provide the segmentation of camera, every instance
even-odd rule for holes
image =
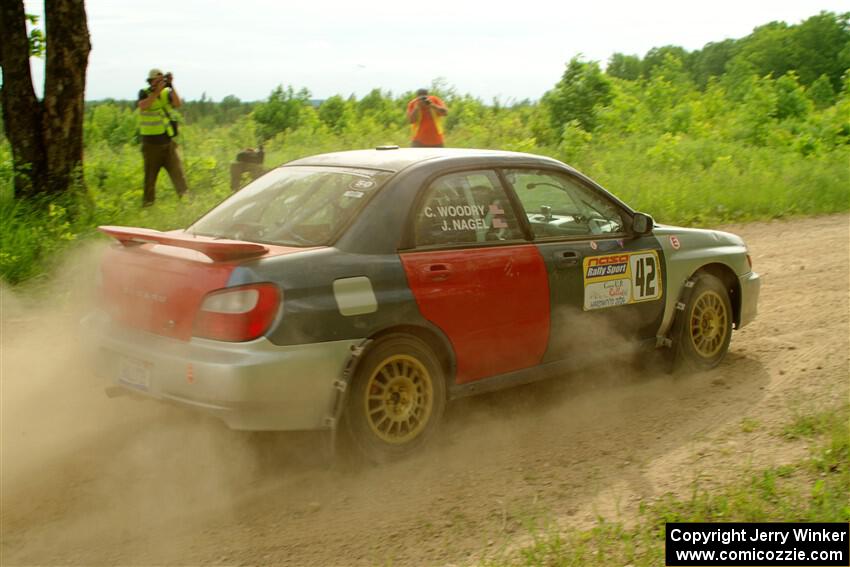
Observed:
[[[430,101],[427,95],[422,95],[420,96],[419,97],[419,101],[427,105],[430,105]]]
[[[173,76],[171,72],[169,72],[164,75],[165,87],[171,88],[172,86],[172,82]]]

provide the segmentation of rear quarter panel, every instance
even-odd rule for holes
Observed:
[[[277,283],[283,291],[283,313],[278,325],[266,335],[273,344],[290,345],[365,338],[388,328],[402,324],[432,328],[421,315],[408,285],[407,278],[398,254],[356,254],[344,252],[334,248],[325,248],[242,265],[234,271],[230,284],[235,285],[260,281],[271,281]],[[354,279],[360,282],[367,281],[374,297],[374,305],[367,309],[348,311],[340,303],[334,281]]]

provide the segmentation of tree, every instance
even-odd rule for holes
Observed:
[[[549,112],[551,124],[555,132],[560,133],[564,125],[576,119],[583,130],[591,133],[596,125],[596,107],[607,105],[612,98],[610,79],[603,74],[597,62],[583,62],[579,57],[575,57],[570,60],[561,79],[554,88],[546,93],[542,100]]]
[[[782,76],[786,73],[797,68],[797,57],[795,48],[792,41],[793,32],[785,22],[773,22],[755,28],[752,34],[741,40],[741,48],[734,59],[740,62],[744,62],[752,68],[754,73],[760,77],[771,75],[775,78]]]
[[[291,85],[285,89],[280,85],[272,91],[267,101],[256,106],[253,112],[253,118],[258,127],[258,134],[261,140],[267,140],[288,129],[296,129],[301,123],[305,109],[310,103],[310,92],[303,88],[296,93]]]
[[[627,55],[620,53],[614,53],[609,59],[606,69],[606,74],[613,77],[628,80],[636,80],[640,78],[641,74],[642,62],[639,56],[635,55]]]
[[[4,0],[0,5],[0,65],[3,75],[3,86],[0,95],[5,132],[12,149],[15,197],[33,199],[40,196],[54,197],[65,194],[80,181],[83,156],[83,130],[85,82],[90,42],[83,0],[52,0],[45,2],[46,62],[43,100],[38,100],[34,91],[29,60],[37,46],[27,34],[27,18],[22,0]]]
[[[781,120],[788,118],[793,118],[802,119],[809,113],[812,102],[809,100],[800,84],[797,74],[792,71],[787,73],[775,81],[776,99],[776,118]]]
[[[670,57],[681,60],[686,65],[688,58],[688,53],[683,47],[672,45],[667,45],[660,47],[655,47],[649,50],[644,57],[642,63],[642,73],[645,78],[651,78],[655,72],[656,68],[660,67]]]
[[[739,49],[738,41],[733,39],[727,39],[720,42],[711,42],[707,44],[700,50],[695,51],[690,54],[690,65],[694,79],[701,89],[705,89],[711,77],[721,77],[726,71],[726,65],[732,59]]]
[[[402,125],[406,123],[405,111],[398,108],[402,103],[394,101],[390,92],[384,93],[376,87],[356,103],[357,114],[361,118],[370,116],[379,124],[385,127],[396,126]],[[402,104],[407,104],[405,99]]]
[[[801,84],[810,85],[825,74],[829,77],[835,90],[840,89],[842,76],[850,65],[850,12],[838,15],[828,12],[821,12],[820,14],[810,17],[795,28],[793,38],[797,61],[797,69]]]
[[[808,90],[808,95],[817,109],[822,109],[832,105],[835,102],[836,94],[829,77],[825,73],[815,80]]]
[[[759,76],[771,75],[775,78],[781,77],[789,71],[796,71],[802,85],[809,86],[824,73],[829,77],[835,90],[840,89],[842,76],[850,64],[850,13],[836,14],[829,12],[822,12],[794,27],[781,22],[773,22],[755,29],[753,33],[740,41],[741,49],[735,57],[747,62]]]
[[[319,119],[331,130],[336,133],[342,132],[345,128],[347,124],[346,115],[346,102],[340,95],[335,95],[323,101],[318,110]]]

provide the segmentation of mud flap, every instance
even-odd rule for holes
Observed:
[[[678,301],[675,306],[676,312],[673,323],[670,330],[664,340],[664,344],[669,347],[666,364],[666,372],[671,375],[675,370],[681,347],[681,336],[683,327],[686,321],[686,316],[685,311],[699,277],[693,276],[685,282]]]
[[[340,378],[336,379],[333,384],[335,392],[334,400],[328,416],[324,421],[325,427],[329,430],[328,443],[326,450],[326,456],[329,462],[333,462],[336,456],[338,427],[345,406],[347,395],[361,359],[373,339],[366,339],[359,344],[351,346],[351,354],[346,362],[345,367]]]

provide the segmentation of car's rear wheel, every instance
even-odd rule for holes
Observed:
[[[708,369],[716,367],[721,361],[728,350],[732,331],[732,312],[730,299],[726,289],[719,279],[709,274],[702,274],[698,277],[683,314],[684,318],[680,336],[679,357],[683,363],[693,369]]]
[[[384,462],[404,457],[422,446],[435,431],[442,416],[445,405],[445,382],[439,361],[427,345],[415,337],[404,335],[390,335],[376,340],[359,364],[347,400],[344,422],[355,447],[361,455],[374,462]]]

